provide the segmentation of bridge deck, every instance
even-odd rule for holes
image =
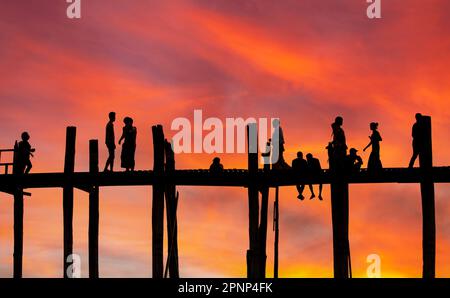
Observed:
[[[177,170],[170,174],[157,175],[152,171],[116,172],[97,173],[77,172],[70,176],[63,173],[33,173],[21,176],[7,175],[0,175],[0,189],[5,190],[19,183],[24,189],[33,188],[55,188],[70,184],[83,189],[92,185],[105,186],[128,186],[151,185],[162,179],[168,183],[184,186],[224,186],[245,187],[250,184],[257,183],[270,186],[286,186],[300,184],[330,184],[333,179],[332,174],[327,170],[323,170],[322,174],[313,176],[296,173],[292,170],[273,170],[266,172],[260,170],[254,175],[249,175],[248,170],[240,169],[229,169],[219,173],[212,173],[207,170]],[[404,168],[385,168],[382,172],[375,174],[369,173],[364,169],[359,173],[346,177],[348,183],[420,183],[423,176],[419,168],[410,169]],[[450,183],[450,167],[434,167],[432,171],[432,181],[436,183]]]

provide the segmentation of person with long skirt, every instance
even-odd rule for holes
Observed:
[[[136,143],[137,129],[133,125],[133,119],[129,117],[125,117],[123,121],[125,125],[123,128],[123,132],[121,137],[119,141],[119,146],[123,139],[124,141],[122,146],[121,159],[121,167],[128,171],[134,171],[135,167],[135,159]]]
[[[370,124],[370,129],[372,130],[372,134],[373,135],[369,136],[370,140],[369,144],[362,150],[364,151],[367,149],[371,146],[372,148],[371,155],[370,153],[368,164],[368,171],[373,172],[379,171],[382,169],[382,165],[380,157],[380,143],[382,140],[380,133],[378,131],[378,123],[374,122],[373,122],[371,123]]]

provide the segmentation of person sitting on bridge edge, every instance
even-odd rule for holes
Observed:
[[[19,165],[20,173],[23,173],[28,174],[32,168],[32,164],[30,160],[30,156],[33,156],[33,152],[35,152],[35,148],[31,148],[31,146],[29,142],[30,136],[28,132],[23,132],[21,136],[22,141],[19,142],[18,147],[18,161]]]
[[[297,173],[307,173],[308,171],[308,166],[307,161],[303,158],[303,154],[300,150],[298,153],[297,151],[297,158],[295,158],[292,162],[292,169]],[[303,192],[305,187],[304,183],[303,185],[296,185],[297,190],[299,194],[298,194],[297,198],[301,200],[304,200]]]
[[[413,154],[410,160],[409,164],[409,168],[413,168],[415,161],[419,155],[421,151],[421,149],[423,141],[421,138],[422,134],[421,132],[420,121],[422,117],[422,114],[418,113],[417,112],[415,116],[416,122],[413,124],[412,129],[412,136],[413,140],[412,142]]]
[[[354,147],[349,150],[350,154],[346,156],[346,168],[349,173],[351,173],[351,174],[360,172],[361,167],[363,163],[363,161],[361,157],[357,155],[357,151]]]
[[[115,151],[116,147],[115,142],[114,123],[116,119],[116,113],[114,112],[110,112],[109,115],[109,121],[106,126],[105,143],[107,147],[109,155],[104,168],[104,172],[108,171],[109,166],[111,173],[113,170],[115,155]]]
[[[220,162],[220,158],[216,157],[215,157],[209,169],[211,173],[212,172],[215,173],[222,172],[224,169],[223,165]]]
[[[310,153],[309,152],[306,156],[307,163],[308,167],[308,172],[314,177],[320,177],[322,170],[321,165],[319,159],[312,157],[314,156]],[[323,186],[321,182],[319,185],[319,192],[318,196],[319,200],[323,200],[322,196],[322,192]],[[311,196],[310,198],[311,200],[315,198],[315,194],[314,191],[312,184],[308,184],[311,192]]]

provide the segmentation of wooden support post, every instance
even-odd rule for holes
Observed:
[[[422,142],[419,157],[420,168],[422,172],[422,180],[420,184],[421,193],[423,225],[423,237],[422,241],[423,251],[423,278],[434,278],[435,274],[436,235],[435,212],[435,196],[432,169],[433,165],[432,158],[432,140],[431,117],[427,116],[421,116],[420,123],[421,140]]]
[[[23,252],[23,215],[24,211],[23,190],[20,185],[15,185],[14,194],[14,241],[13,264],[13,278],[22,278]],[[23,174],[23,170],[21,166],[18,162],[18,148],[17,141],[14,148],[13,169],[13,174],[18,176]]]
[[[273,210],[274,232],[275,232],[274,239],[274,278],[278,278],[278,258],[279,238],[279,188],[277,185],[275,193],[274,209]]]
[[[152,215],[152,278],[163,278],[163,252],[164,218],[164,181],[163,177],[164,171],[164,135],[162,125],[152,126],[154,155],[154,166],[153,170],[155,175],[155,182],[153,186]]]
[[[98,249],[99,237],[99,185],[92,185],[89,192],[89,278],[98,278],[99,276]],[[98,144],[98,140],[89,140],[89,172],[92,174],[98,174],[99,170],[99,160],[98,155],[99,151]]]
[[[348,231],[349,223],[349,189],[348,182],[345,181],[345,176],[343,172],[343,168],[335,168],[333,173],[334,177],[331,186],[332,223],[333,227],[333,241],[334,273],[334,278],[349,278],[351,273],[349,269],[350,265],[349,235]]]
[[[256,278],[259,274],[259,269],[258,267],[259,261],[258,228],[259,224],[259,194],[258,185],[256,180],[256,176],[258,169],[258,151],[257,128],[256,123],[252,123],[247,126],[248,156],[248,166],[249,178],[248,195],[249,217],[249,249],[247,252],[247,276],[250,278]]]
[[[266,251],[267,240],[268,206],[269,188],[265,186],[262,186],[261,193],[261,216],[258,236],[259,238],[259,264],[258,266],[260,271],[258,278],[266,278],[266,262],[267,258]]]
[[[177,214],[178,196],[175,184],[165,184],[165,190],[166,208],[168,244],[168,254],[166,268],[164,275],[165,279],[167,276],[168,271],[171,278],[179,278],[178,252],[177,229]],[[174,173],[175,169],[175,158],[171,143],[165,140],[165,156],[166,160],[165,169],[167,174]]]
[[[64,236],[63,237],[64,246],[63,253],[63,270],[64,270],[63,274],[64,278],[70,278],[73,276],[69,272],[71,263],[67,262],[73,253],[73,199],[74,191],[72,177],[74,172],[75,160],[76,127],[67,127],[66,134],[66,142],[64,172],[66,181],[63,190],[63,226],[64,224],[63,232]]]
[[[336,151],[332,147],[328,147],[330,170],[332,177],[330,185],[331,191],[332,222],[333,236],[333,254],[334,276],[336,278],[347,278],[351,277],[350,267],[351,265],[349,239],[349,196],[348,175],[345,166],[346,151]]]

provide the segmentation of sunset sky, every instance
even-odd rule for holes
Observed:
[[[138,170],[152,169],[151,125],[162,124],[167,137],[174,136],[169,124],[178,116],[192,119],[194,109],[202,109],[204,117],[280,117],[286,140],[286,158],[290,163],[297,151],[310,152],[320,158],[323,167],[327,167],[325,147],[331,137],[330,125],[336,115],[343,115],[348,145],[359,149],[366,164],[370,152],[361,152],[368,140],[370,122],[377,120],[382,138],[381,156],[384,167],[407,166],[411,153],[411,128],[416,111],[433,116],[433,159],[436,166],[450,165],[450,24],[448,0],[382,0],[382,19],[370,20],[366,17],[367,0],[208,0],[128,1],[83,0],[81,20],[71,20],[66,17],[66,0],[0,0],[0,148],[11,148],[24,130],[31,134],[30,142],[36,149],[32,172],[61,172],[63,168],[66,126],[77,126],[76,171],[88,170],[88,140],[99,139],[101,168],[108,153],[103,144],[108,111],[117,111],[116,136],[121,130],[123,117],[132,116],[138,129],[136,160]],[[384,184],[350,186],[350,237],[353,277],[366,277],[366,257],[374,253],[381,256],[382,277],[420,277],[422,269],[421,232],[421,211],[419,185]],[[248,246],[247,189],[207,187],[179,187],[179,238],[180,272],[182,277],[246,277],[246,250]],[[100,277],[151,277],[151,187],[111,187],[100,190]],[[324,186],[324,201],[297,201],[295,186],[280,189],[280,277],[333,277],[331,211],[329,186]],[[25,199],[24,232],[24,277],[61,277],[63,246],[62,215],[62,189],[31,190],[33,196]],[[436,184],[437,256],[436,275],[450,278],[450,186]],[[0,277],[12,277],[13,235],[13,203],[12,196],[0,193]],[[82,256],[82,276],[88,276],[87,258],[88,194],[76,190],[74,216],[74,252]],[[215,154],[181,154],[176,156],[177,168],[207,168]],[[246,168],[246,154],[220,154],[225,168]],[[272,208],[274,193],[271,189],[268,237],[268,276],[273,276]],[[119,171],[120,161],[117,157],[115,166]]]

